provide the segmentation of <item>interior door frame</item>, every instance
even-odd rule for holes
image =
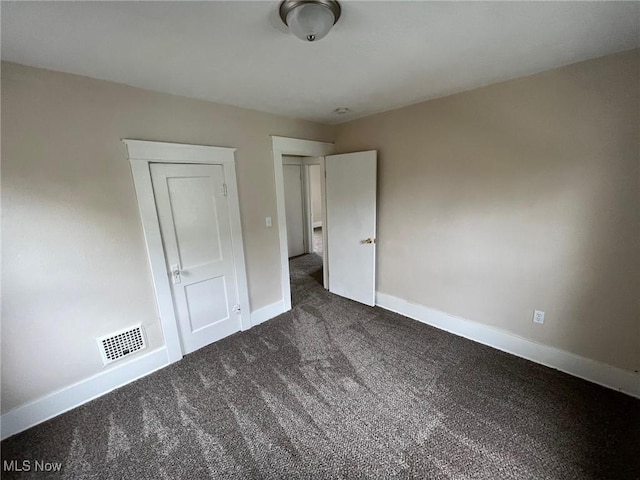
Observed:
[[[128,155],[134,183],[152,277],[159,316],[170,363],[178,361],[184,356],[181,344],[176,314],[167,270],[164,250],[153,190],[150,168],[150,163],[200,164],[221,165],[227,185],[229,216],[239,303],[241,308],[240,319],[241,330],[251,329],[250,308],[239,204],[235,164],[235,148],[183,144],[127,139],[123,139],[128,151]]]
[[[282,156],[286,155],[316,157],[320,157],[321,179],[321,193],[323,209],[323,226],[326,225],[325,192],[324,177],[324,156],[332,154],[334,150],[334,144],[330,143],[271,135],[274,166],[277,208],[277,220],[280,250],[281,270],[281,284],[283,308],[285,312],[291,310],[291,294],[287,236],[284,187],[283,163]],[[327,251],[325,250],[323,258],[324,287],[328,289]],[[323,227],[323,248],[326,248],[326,229]]]

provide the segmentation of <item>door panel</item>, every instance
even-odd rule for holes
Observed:
[[[224,173],[221,165],[159,164],[151,164],[151,172],[167,267],[173,294],[184,353],[189,353],[235,332],[240,330],[240,317],[233,309],[238,303],[238,297],[227,199],[224,192]]]
[[[190,324],[192,333],[196,332],[212,323],[228,318],[229,314],[224,277],[220,277],[204,280],[200,282],[191,284],[185,287],[187,305],[189,312]]]
[[[284,186],[285,194],[285,211],[287,228],[288,254],[289,258],[300,255],[305,254],[304,237],[304,216],[303,204],[301,166],[297,165],[283,165]]]
[[[175,233],[181,262],[185,268],[203,264],[213,260],[220,260],[221,257],[217,216],[214,202],[207,201],[211,194],[210,177],[171,177],[167,180]]]
[[[375,305],[376,200],[377,156],[376,150],[356,153],[325,156],[326,186],[327,249],[329,284],[329,290],[334,293],[367,305]]]

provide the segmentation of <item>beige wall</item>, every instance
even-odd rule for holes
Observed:
[[[252,111],[148,91],[78,76],[2,63],[2,333],[2,412],[6,411],[104,370],[94,337],[140,322],[146,326],[152,349],[163,344],[130,169],[122,138],[128,138],[235,147],[251,306],[253,310],[280,300],[280,269],[271,134],[331,142],[334,128]],[[273,228],[265,228],[265,216],[274,218]]]
[[[640,49],[594,60],[361,119],[339,126],[336,152],[379,149],[378,291],[511,332],[523,337],[629,370],[640,370],[640,310],[639,113]],[[545,325],[531,323],[534,308],[547,311]]]
[[[432,101],[332,127],[118,85],[77,76],[2,63],[2,412],[103,371],[94,337],[141,321],[146,326],[152,349],[163,344],[126,150],[121,137],[236,147],[241,208],[252,310],[281,300],[279,257],[270,134],[329,141],[337,135],[337,152],[379,149],[378,290],[629,370],[640,369],[639,53],[635,50]],[[548,312],[543,327],[530,322],[534,307]],[[264,216],[273,216],[274,227],[264,227]]]

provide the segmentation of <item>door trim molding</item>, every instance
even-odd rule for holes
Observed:
[[[228,189],[228,207],[239,301],[241,310],[241,331],[251,328],[250,308],[239,204],[235,166],[235,148],[218,147],[124,139],[127,148],[138,204],[160,320],[165,340],[169,362],[172,363],[181,360],[183,354],[169,280],[167,273],[163,246],[153,191],[150,169],[150,163],[172,163],[181,164],[190,163],[222,165]]]
[[[187,163],[214,164],[235,163],[235,159],[234,152],[238,149],[227,147],[222,147],[184,144],[138,140],[126,139],[122,140],[126,144],[130,160],[140,160],[155,163]]]
[[[290,284],[286,220],[284,186],[283,164],[282,155],[292,155],[316,157],[322,157],[333,153],[335,144],[331,143],[271,135],[274,166],[277,207],[277,218],[280,252],[281,274],[281,284],[283,308],[285,312],[291,310],[291,293]],[[322,259],[326,278],[326,252]],[[324,163],[321,159],[321,168],[324,173]]]

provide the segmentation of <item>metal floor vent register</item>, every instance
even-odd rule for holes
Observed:
[[[143,330],[142,325],[138,325],[98,338],[99,347],[103,362],[106,365],[145,348],[146,348],[146,342]]]

